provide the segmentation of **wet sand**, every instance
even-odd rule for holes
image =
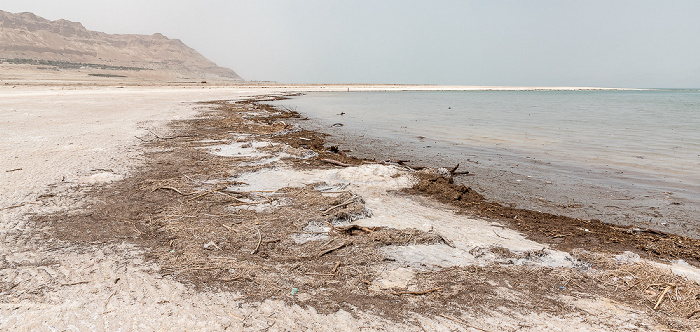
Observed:
[[[299,92],[307,88],[126,88],[83,89],[67,93],[44,88],[0,92],[4,127],[18,129],[2,141],[3,154],[17,157],[3,162],[2,221],[0,327],[12,330],[82,327],[99,329],[238,330],[282,329],[384,330],[543,330],[629,330],[693,327],[694,305],[685,292],[697,290],[698,284],[677,275],[699,273],[678,262],[671,268],[628,253],[615,259],[610,253],[575,250],[536,241],[494,217],[487,219],[455,203],[478,204],[505,213],[432,170],[417,174],[398,165],[384,165],[327,150],[324,136],[293,124],[297,115],[249,103],[191,103],[288,91]],[[682,298],[664,298],[664,282],[678,285]],[[438,193],[417,185],[440,181]],[[658,312],[644,306],[661,298]],[[662,252],[648,258],[671,257]],[[626,294],[617,292],[618,287],[628,287]]]

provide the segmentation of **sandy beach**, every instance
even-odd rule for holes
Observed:
[[[451,169],[408,167],[399,161],[359,159],[331,148],[323,134],[305,129],[303,117],[294,111],[267,107],[265,100],[311,91],[359,91],[509,89],[494,87],[331,85],[230,85],[174,84],[82,86],[73,81],[46,85],[12,83],[0,87],[0,181],[0,328],[4,330],[272,330],[599,331],[696,331],[700,321],[700,265],[699,240],[516,209],[488,201],[472,189],[454,184]]]

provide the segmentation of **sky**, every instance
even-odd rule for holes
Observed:
[[[179,39],[219,65],[233,69],[246,80],[263,80],[287,83],[375,83],[516,86],[576,86],[654,88],[700,88],[700,0],[482,0],[343,0],[131,0],[109,1],[81,0],[1,0],[0,9],[11,12],[31,12],[50,20],[63,19],[80,22],[88,29],[110,33],[146,34],[161,33],[170,38]]]

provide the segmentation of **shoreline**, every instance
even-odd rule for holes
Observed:
[[[413,156],[403,153],[400,145],[378,139],[370,139],[369,143],[364,142],[367,138],[363,136],[357,137],[357,133],[343,132],[343,127],[335,128],[327,121],[305,117],[294,122],[307,130],[317,131],[324,135],[324,146],[338,156],[354,158],[365,161],[391,164],[410,169],[446,169],[457,166],[453,171],[466,171],[466,174],[454,175],[447,182],[439,181],[438,188],[414,187],[409,190],[412,194],[426,195],[449,205],[461,207],[466,213],[502,223],[521,232],[541,243],[546,243],[556,248],[574,249],[580,247],[597,252],[619,253],[628,248],[650,259],[659,254],[668,256],[662,260],[683,255],[695,267],[700,267],[700,253],[693,248],[700,248],[700,239],[679,233],[665,232],[635,223],[621,224],[603,221],[589,216],[586,210],[581,210],[581,215],[568,215],[572,206],[558,205],[558,209],[540,210],[540,206],[522,207],[522,200],[504,201],[483,195],[482,188],[474,191],[478,198],[452,198],[454,190],[463,190],[472,191],[474,175],[472,167],[485,172],[485,167],[474,165],[474,161],[469,160],[467,165],[461,164],[457,158],[449,162],[442,161],[430,160],[408,160]],[[506,175],[507,170],[495,169],[479,182],[492,181],[502,184],[504,177],[506,182],[523,176]],[[680,242],[693,243],[685,255],[670,246],[658,247],[656,242],[665,237],[670,245],[677,236]],[[520,225],[522,218],[516,222],[508,219],[521,214],[531,215],[533,224],[548,224],[540,228]],[[643,245],[638,236],[627,236],[631,234],[648,234],[653,236]],[[488,210],[498,206],[496,213],[483,213],[484,209]],[[541,197],[538,188],[529,193],[536,197]],[[595,227],[599,237],[589,232],[590,227]],[[475,201],[483,201],[487,207],[479,207]],[[565,228],[570,232],[565,236]],[[552,220],[547,223],[540,220]],[[628,237],[624,241],[619,237]],[[556,205],[549,200],[549,205]],[[285,110],[289,110],[285,106],[281,106]]]
[[[694,217],[700,206],[692,186],[668,179],[661,175],[656,176],[612,166],[605,167],[583,166],[575,161],[530,152],[498,147],[459,145],[455,143],[418,139],[411,140],[404,136],[382,133],[381,137],[361,130],[362,122],[371,120],[357,114],[350,125],[334,127],[337,122],[345,122],[342,116],[331,117],[315,109],[305,116],[311,117],[309,124],[313,129],[327,133],[332,144],[361,157],[380,159],[398,159],[407,160],[407,165],[442,167],[449,168],[459,164],[461,170],[471,171],[470,175],[457,178],[457,182],[474,188],[491,200],[516,207],[583,219],[597,219],[607,223],[653,229],[660,232],[685,235],[698,239],[700,235]],[[296,104],[292,100],[289,105],[302,112],[303,102]],[[273,104],[289,107],[282,101]]]
[[[624,262],[603,253],[561,251],[527,239],[507,226],[471,216],[431,198],[405,192],[420,182],[399,166],[369,163],[324,149],[323,136],[292,125],[294,115],[253,104],[219,102],[189,105],[203,113],[195,118],[172,121],[168,130],[140,131],[141,165],[123,178],[110,177],[121,170],[95,170],[90,177],[96,181],[93,186],[80,185],[74,189],[56,188],[37,198],[42,204],[68,202],[65,211],[42,216],[24,229],[35,229],[25,239],[45,231],[47,247],[29,247],[27,254],[44,263],[57,258],[83,268],[37,285],[14,276],[16,285],[3,292],[3,299],[22,310],[0,307],[0,326],[15,326],[29,316],[40,317],[59,327],[66,311],[75,319],[95,323],[94,314],[102,313],[98,326],[114,326],[149,314],[151,327],[165,328],[179,326],[169,315],[197,317],[206,327],[255,328],[276,327],[321,330],[328,327],[367,326],[373,329],[408,330],[475,327],[500,330],[526,326],[526,330],[553,328],[576,330],[581,327],[605,330],[693,326],[688,310],[673,311],[681,303],[669,298],[660,308],[665,312],[642,311],[644,301],[659,299],[662,288],[645,295],[643,287],[661,280],[694,287],[698,285],[660,270],[670,266],[655,265],[628,255]],[[21,266],[22,254],[7,255],[2,274],[14,271],[52,270],[51,265]],[[38,310],[30,305],[42,302],[42,296],[81,299],[80,309],[53,302]],[[627,294],[617,294],[631,268],[644,268]],[[428,181],[449,179],[427,170]],[[328,158],[354,166],[342,167],[322,161]],[[436,187],[469,192],[445,183]],[[26,293],[39,285],[44,291]],[[75,202],[89,202],[76,210]],[[102,264],[99,270],[89,264]]]
[[[58,87],[72,87],[87,88],[92,87],[128,86],[133,87],[139,86],[150,87],[156,86],[185,87],[229,87],[294,90],[310,92],[315,91],[362,91],[502,91],[576,91],[599,90],[626,90],[630,91],[657,90],[657,88],[596,87],[556,86],[496,86],[462,85],[412,84],[370,83],[329,84],[321,83],[289,83],[271,82],[211,80],[207,81],[187,79],[177,79],[169,78],[158,72],[151,75],[143,75],[120,71],[116,72],[127,76],[120,78],[112,78],[89,76],[90,71],[72,70],[62,70],[58,72],[52,72],[32,69],[23,65],[0,64],[0,85],[11,86]]]

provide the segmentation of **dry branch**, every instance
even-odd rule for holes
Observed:
[[[152,192],[154,192],[158,190],[170,190],[175,192],[183,196],[187,196],[195,194],[196,193],[188,193],[186,194],[182,192],[176,188],[172,187],[159,187],[152,190]]]
[[[353,195],[352,197],[342,203],[339,204],[331,207],[323,211],[322,215],[326,215],[327,214],[331,211],[337,208],[343,207],[351,204],[355,202],[357,198],[358,197]]]
[[[386,228],[377,226],[373,227],[367,227],[354,224],[350,225],[344,226],[334,227],[334,231],[341,233],[350,234],[353,230],[357,230],[369,233]]]
[[[106,309],[108,304],[110,300],[117,292],[116,289],[106,300],[104,304],[104,308]]]
[[[317,257],[321,257],[331,252],[342,248],[352,243],[354,241],[349,241],[343,243],[338,246],[325,250],[321,252],[317,255]]]
[[[405,295],[403,294],[410,295],[423,295],[437,291],[442,289],[442,287],[432,289],[423,291],[405,291],[392,293],[395,295]]]
[[[89,281],[80,281],[82,282],[77,282],[65,284],[61,284],[61,286],[72,286],[76,285],[85,284],[89,283]]]
[[[150,130],[147,130],[158,139],[166,140],[171,139],[189,137],[194,137],[196,136],[190,135],[182,135],[166,137],[162,137]]]
[[[656,310],[658,309],[668,291],[677,286],[674,284],[666,284],[667,286],[661,294],[658,299],[653,309]]]
[[[696,310],[694,311],[686,317],[688,318],[686,319],[691,319],[694,315],[700,313],[700,310]]]
[[[211,189],[200,193],[193,197],[188,200],[191,200],[197,199],[199,198],[207,195],[211,193],[219,191],[228,187],[229,186],[223,186],[225,187],[213,188]]]
[[[473,326],[462,320],[449,316],[443,314],[439,314],[439,316],[464,325],[470,328],[471,328],[486,332],[490,332],[492,331],[488,330]]]
[[[345,167],[349,167],[351,166],[350,164],[342,163],[342,162],[331,159],[321,159],[321,161],[332,164],[339,166]]]
[[[259,237],[258,242],[255,249],[250,253],[252,254],[256,254],[258,251],[262,242],[262,235],[259,228],[257,228],[258,236]]]
[[[247,202],[237,203],[229,205],[229,206],[233,207],[238,206],[253,205],[266,203],[270,203],[270,201],[269,199],[265,201]]]
[[[32,204],[39,205],[42,203],[36,202],[25,202],[20,204],[7,207],[1,208],[0,209],[1,210],[12,209],[21,207],[26,205],[27,204]]]

